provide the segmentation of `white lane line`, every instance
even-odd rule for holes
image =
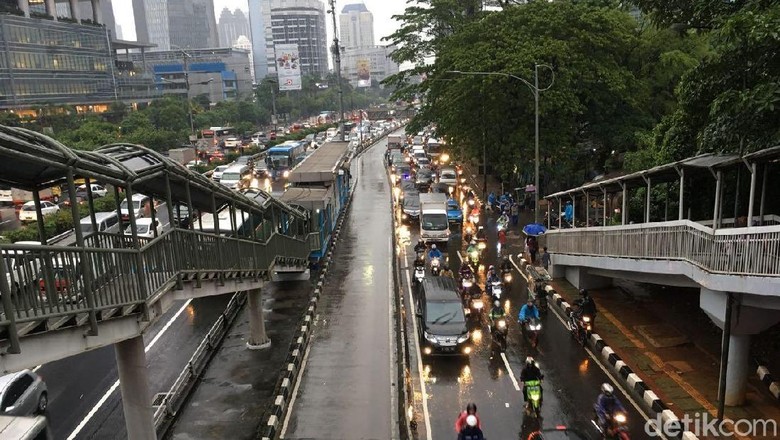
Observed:
[[[87,415],[70,434],[67,438],[67,440],[74,440],[81,431],[95,415],[119,386],[119,380],[116,380]],[[186,309],[189,305],[192,299],[188,299],[176,313],[165,325],[145,348],[145,353],[148,353],[149,351]]]
[[[422,356],[419,343],[419,332],[416,317],[416,311],[415,302],[412,295],[411,284],[411,279],[408,270],[405,270],[407,283],[410,296],[410,305],[412,316],[414,330],[415,340],[414,344],[416,349],[417,355],[418,372],[420,381],[420,385],[422,394],[423,414],[426,427],[427,440],[432,440],[433,438],[427,401],[428,399],[425,382],[423,375],[423,371]],[[406,260],[406,255],[404,250],[404,260]]]
[[[397,440],[400,436],[398,421],[398,413],[397,390],[394,385],[395,381],[395,368],[397,364],[395,357],[396,352],[394,349],[395,345],[394,330],[394,319],[393,306],[394,302],[393,277],[394,273],[391,269],[388,284],[388,336],[389,342],[388,346],[389,350],[389,379],[391,403],[390,411],[392,427],[391,425],[392,440]],[[393,255],[393,243],[392,236],[388,236],[390,255]],[[399,382],[398,386],[403,386]]]
[[[521,390],[517,379],[516,379],[512,369],[504,352],[501,352],[501,356],[508,371],[509,375],[510,378],[516,390],[519,391]]]
[[[303,382],[303,375],[307,364],[310,351],[312,344],[311,339],[308,344],[302,360],[301,367],[299,374],[299,378],[296,383],[292,391],[292,396],[283,423],[280,438],[284,439],[293,410],[294,405],[296,401],[300,384]]]

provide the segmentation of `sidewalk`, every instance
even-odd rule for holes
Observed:
[[[697,290],[671,287],[651,286],[615,279],[615,287],[590,291],[599,308],[596,331],[624,362],[648,384],[678,417],[708,412],[714,417],[717,411],[720,342],[721,332],[700,309]],[[726,407],[725,416],[732,419],[772,419],[780,425],[780,406],[754,373],[755,368],[751,365],[748,383],[747,404],[741,407]],[[520,223],[508,236],[509,251],[515,256],[524,251],[522,226],[532,221],[533,211],[522,210]],[[551,285],[569,303],[579,296],[577,289],[564,279],[557,279]],[[770,350],[763,349],[760,354],[767,359],[768,366],[780,365],[780,355],[771,356]],[[489,175],[487,192],[501,190],[500,184]],[[772,345],[774,341],[766,341],[768,334],[752,345],[764,348]],[[482,177],[469,174],[481,193]],[[554,249],[550,249],[554,265],[555,260]],[[540,248],[546,245],[542,236]],[[772,438],[755,436],[756,439]]]

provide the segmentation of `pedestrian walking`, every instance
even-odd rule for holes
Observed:
[[[544,268],[547,272],[549,270],[549,266],[551,261],[551,257],[549,253],[548,254],[548,249],[546,246],[543,248],[543,252],[541,256],[541,261]]]
[[[528,237],[527,242],[528,250],[530,258],[530,263],[535,265],[536,261],[536,255],[538,251],[538,244],[536,238],[537,237],[530,236],[532,237]]]
[[[513,226],[517,226],[519,221],[519,206],[516,202],[511,205],[511,218],[512,224]]]

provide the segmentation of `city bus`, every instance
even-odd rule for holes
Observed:
[[[211,145],[216,146],[219,141],[227,137],[236,135],[236,130],[232,127],[210,127],[209,129],[205,129],[201,131],[201,138],[209,140]]]
[[[287,178],[291,170],[301,162],[305,157],[306,150],[305,143],[298,141],[288,141],[284,143],[267,149],[266,162],[269,174],[274,181],[278,180],[280,177]]]

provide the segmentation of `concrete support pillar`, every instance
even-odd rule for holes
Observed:
[[[679,202],[678,213],[678,220],[684,220],[684,185],[685,181],[684,174],[684,168],[679,168],[678,173],[680,178],[679,183],[679,199],[678,204]]]
[[[152,401],[149,389],[143,336],[136,337],[114,344],[118,370],[123,409],[128,438],[135,440],[157,440],[153,418]]]
[[[726,377],[725,406],[739,406],[745,403],[748,376],[750,373],[749,369],[750,361],[750,335],[737,335],[731,334],[729,340],[729,345]]]
[[[23,11],[25,17],[30,17],[30,15],[29,0],[17,0],[17,3],[20,10]]]
[[[625,182],[621,182],[622,190],[622,209],[621,213],[622,225],[626,225],[628,220],[628,215],[627,208],[628,210],[627,197],[628,197],[627,190],[627,186]]]
[[[757,166],[754,162],[748,166],[751,174],[750,187],[749,197],[748,212],[748,216],[747,227],[749,228],[753,226],[754,208],[755,192],[756,188]]]
[[[103,20],[101,7],[100,2],[99,0],[91,0],[91,4],[93,13],[93,21],[96,23],[103,23]]]
[[[57,21],[57,13],[56,9],[55,0],[45,0],[45,10],[48,15],[52,16],[54,21]]]
[[[81,23],[80,11],[79,9],[78,0],[69,0],[69,4],[70,8],[71,18],[75,20],[79,23]]]
[[[268,348],[271,346],[271,341],[266,335],[262,306],[262,289],[255,289],[247,292],[249,309],[250,336],[246,347],[253,350]]]

